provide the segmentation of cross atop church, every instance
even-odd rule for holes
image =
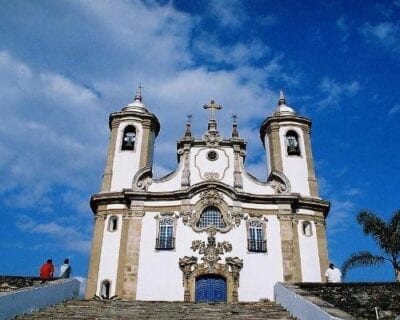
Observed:
[[[215,101],[213,100],[211,100],[210,103],[203,106],[204,109],[210,109],[210,120],[215,120],[215,111],[217,110],[221,110],[222,108],[223,107],[219,104],[215,103]]]

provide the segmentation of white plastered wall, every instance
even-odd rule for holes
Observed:
[[[218,174],[218,178],[216,178],[217,181],[221,181],[230,186],[233,186],[234,158],[233,149],[230,147],[218,147],[214,148],[206,147],[194,147],[191,150],[190,159],[191,185],[207,180],[206,176],[208,172],[209,173],[214,173]],[[218,157],[215,161],[211,161],[207,159],[207,153],[211,150],[217,151]]]
[[[118,191],[124,188],[131,188],[134,177],[139,168],[140,155],[142,142],[143,142],[143,129],[141,123],[135,121],[129,120],[131,121],[123,121],[119,124],[118,131],[118,135],[116,141],[113,164],[113,172],[111,184],[111,191]],[[127,125],[133,125],[136,129],[136,133],[135,150],[132,151],[128,150],[121,151],[123,131]]]
[[[118,263],[120,244],[122,220],[120,215],[115,215],[118,217],[117,230],[112,232],[108,231],[109,218],[114,215],[109,215],[111,216],[107,216],[104,226],[103,234],[103,238],[100,259],[98,276],[97,289],[96,294],[100,296],[101,289],[101,285],[102,281],[107,280],[111,281],[110,296],[116,295],[115,294]]]
[[[310,195],[309,189],[308,178],[308,171],[305,153],[305,148],[304,143],[303,132],[298,128],[294,126],[290,125],[282,125],[279,130],[281,149],[283,172],[288,178],[290,182],[291,186],[291,192],[298,193],[306,196]],[[301,154],[300,156],[291,156],[287,155],[287,149],[285,139],[285,134],[290,130],[295,131],[298,135],[298,137]]]
[[[320,263],[319,261],[318,248],[315,225],[313,221],[308,221],[311,223],[312,231],[312,235],[308,236],[304,235],[302,225],[305,220],[299,220],[298,225],[298,233],[300,253],[301,266],[302,274],[302,282],[321,282]]]
[[[179,258],[186,256],[197,256],[201,264],[201,257],[190,249],[193,240],[199,240],[206,241],[207,233],[195,233],[190,227],[184,225],[180,219],[177,220],[176,228],[176,248],[171,251],[155,251],[155,245],[157,233],[157,226],[156,213],[147,212],[143,218],[142,231],[142,237],[140,245],[140,250],[138,276],[137,300],[182,301],[184,296],[182,273],[178,265]],[[232,245],[232,251],[221,256],[221,263],[225,262],[225,257],[238,257],[243,260],[244,266],[240,274],[239,301],[258,301],[263,298],[273,299],[273,287],[276,282],[283,281],[283,272],[279,220],[274,216],[269,216],[266,228],[268,253],[247,253],[247,236],[246,221],[242,220],[240,226],[225,234],[218,232],[216,236],[216,242],[229,241]]]

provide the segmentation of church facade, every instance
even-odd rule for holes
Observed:
[[[273,300],[273,287],[276,282],[321,282],[328,262],[325,228],[325,220],[329,210],[329,202],[319,198],[317,180],[315,176],[310,137],[311,121],[299,115],[288,106],[282,92],[275,112],[262,123],[259,131],[266,153],[268,177],[262,182],[245,171],[246,143],[239,135],[236,120],[233,121],[231,137],[223,138],[219,132],[215,112],[222,107],[213,101],[203,107],[211,112],[207,130],[200,138],[192,136],[190,118],[183,136],[177,143],[177,169],[161,179],[153,178],[152,169],[154,145],[160,126],[158,119],[143,104],[141,94],[137,94],[133,102],[110,115],[109,126],[111,131],[105,171],[100,192],[91,196],[91,207],[94,213],[95,221],[86,297],[96,296],[106,299],[117,297],[128,300],[179,301],[258,301],[262,299]]]

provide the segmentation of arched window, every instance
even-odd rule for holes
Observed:
[[[123,134],[122,145],[121,150],[134,150],[135,148],[136,134],[136,130],[134,126],[132,125],[128,125],[124,130]]]
[[[300,155],[300,151],[298,135],[295,131],[291,130],[286,133],[286,137],[287,153],[289,155]]]
[[[202,213],[198,222],[198,227],[206,227],[212,225],[216,227],[222,228],[225,227],[225,223],[223,219],[222,215],[220,211],[217,207],[213,206],[209,206],[204,209]]]
[[[173,218],[163,218],[159,220],[159,224],[158,237],[156,241],[156,249],[159,250],[169,250],[174,249],[174,222]]]
[[[108,280],[103,280],[101,284],[101,298],[106,299],[110,299],[110,294],[111,282]]]
[[[108,225],[108,231],[113,232],[117,230],[118,228],[118,217],[116,216],[112,216],[109,218]]]
[[[309,236],[307,237],[312,236],[312,224],[308,221],[303,221],[302,226],[302,231],[303,235],[307,236]]]
[[[251,252],[266,252],[266,241],[264,235],[264,226],[262,222],[261,221],[253,220],[255,221],[250,221],[248,224],[248,237],[249,235],[248,244],[248,250]]]

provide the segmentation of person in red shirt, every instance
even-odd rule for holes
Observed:
[[[52,262],[52,259],[48,259],[47,262],[42,265],[40,269],[40,278],[45,279],[53,278],[54,272],[54,266]]]

